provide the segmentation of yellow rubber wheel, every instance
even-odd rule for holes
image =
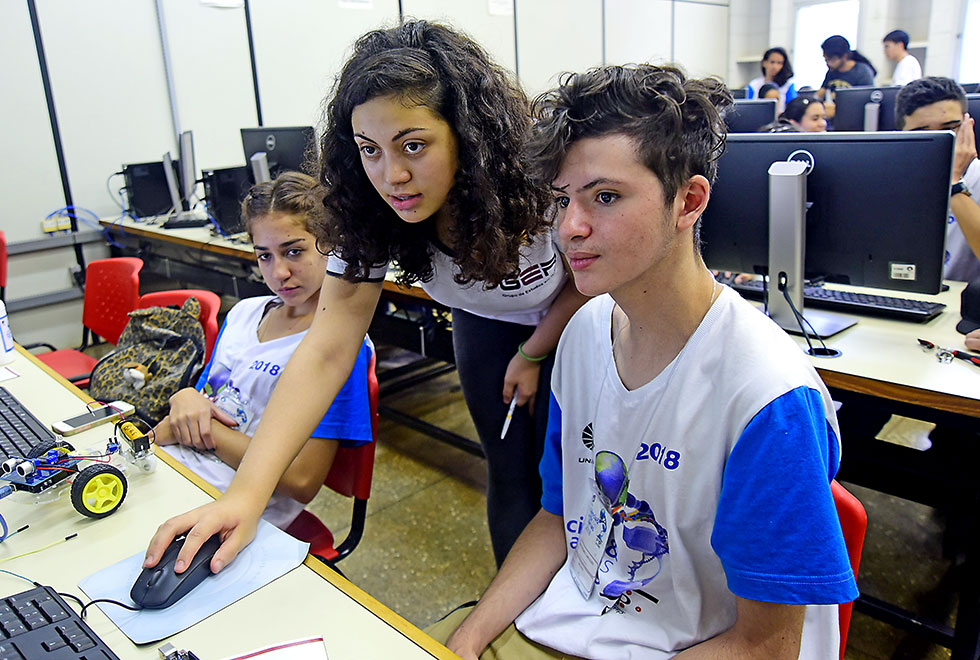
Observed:
[[[114,512],[124,501],[128,488],[127,480],[121,471],[113,466],[104,464],[88,466],[76,476],[71,489],[71,498],[74,508],[83,515],[93,518],[103,518]]]

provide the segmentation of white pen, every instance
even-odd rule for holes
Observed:
[[[506,416],[500,436],[501,441],[504,438],[509,428],[517,402],[517,393],[516,387]]]

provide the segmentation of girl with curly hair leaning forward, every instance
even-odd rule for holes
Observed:
[[[336,82],[326,109],[326,126],[320,145],[320,164],[329,218],[318,230],[318,239],[333,248],[314,321],[282,376],[234,480],[223,498],[163,523],[149,545],[144,565],[153,567],[174,535],[191,529],[177,563],[179,572],[211,534],[220,533],[224,542],[210,564],[217,573],[253,538],[258,518],[281,475],[346,378],[376,308],[388,262],[397,264],[400,283],[419,283],[433,299],[452,308],[455,356],[464,395],[486,452],[488,468],[488,519],[497,564],[540,506],[541,482],[537,471],[547,419],[552,352],[568,319],[585,300],[573,286],[546,215],[551,194],[533,182],[523,151],[530,129],[529,103],[516,82],[473,41],[447,27],[414,20],[392,29],[373,31],[360,38]],[[499,436],[512,396],[520,406],[503,441]]]

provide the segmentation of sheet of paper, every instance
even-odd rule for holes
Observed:
[[[245,654],[227,658],[224,660],[244,660],[252,658],[259,658],[263,660],[328,660],[328,658],[322,637],[309,638],[280,643],[273,646],[255,650]]]
[[[0,368],[0,382],[8,380],[15,378],[20,375],[9,367],[5,366]]]
[[[183,598],[168,609],[131,611],[109,604],[97,604],[121,631],[136,644],[150,643],[170,636],[195,624],[299,566],[308,552],[309,544],[298,541],[265,521],[260,521],[255,540],[218,574],[210,576]],[[141,571],[144,554],[141,552],[81,580],[78,585],[90,599],[107,598],[134,605],[128,594]]]

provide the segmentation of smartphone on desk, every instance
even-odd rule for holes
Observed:
[[[115,401],[92,409],[89,412],[57,422],[53,423],[51,427],[54,432],[64,436],[69,436],[91,428],[101,423],[118,420],[122,417],[130,415],[135,412],[134,406],[124,401]]]

